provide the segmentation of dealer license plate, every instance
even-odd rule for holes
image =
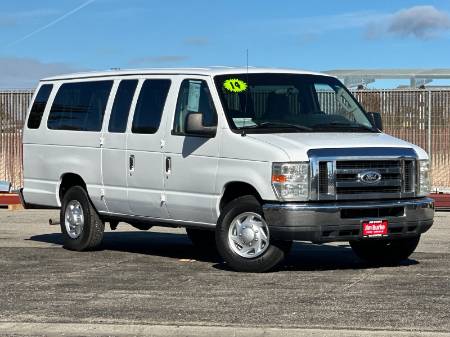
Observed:
[[[387,236],[388,232],[388,221],[386,220],[371,220],[367,221],[363,221],[362,224],[362,231],[363,237],[376,237]]]

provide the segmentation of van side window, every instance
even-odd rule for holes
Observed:
[[[126,129],[129,112],[134,94],[137,86],[138,80],[122,80],[119,85],[115,98],[111,113],[108,130],[110,132],[121,133],[125,132]]]
[[[64,83],[59,89],[52,106],[47,124],[49,129],[83,131],[100,131],[102,127],[103,118],[109,95],[112,87],[113,81],[95,81],[89,82]]]
[[[138,99],[133,117],[132,130],[133,133],[148,134],[156,133],[159,127],[168,92],[171,84],[171,80],[159,79],[145,80],[142,86]]]
[[[204,126],[217,126],[217,115],[207,83],[204,80],[188,79],[183,81],[180,87],[175,114],[172,134],[179,135],[185,135],[185,123],[187,115],[191,113],[202,113],[203,115],[202,121]]]
[[[27,124],[28,128],[35,129],[39,128],[44,111],[47,104],[48,99],[53,88],[53,85],[47,84],[41,86],[39,90],[33,103]]]

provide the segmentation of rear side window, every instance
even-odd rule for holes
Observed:
[[[171,82],[170,80],[161,80],[158,79],[154,80],[146,80],[143,84],[137,103],[133,119],[132,130],[133,133],[150,134],[156,133],[159,127],[165,103]]]
[[[33,103],[27,124],[28,128],[35,129],[39,128],[45,108],[49,97],[53,87],[53,85],[46,84],[41,86],[39,90]]]
[[[110,118],[108,130],[110,132],[122,133],[125,132],[129,113],[130,108],[135,91],[138,81],[136,80],[124,80],[120,82],[115,98]]]
[[[83,131],[100,131],[102,127],[103,118],[113,81],[96,81],[94,82],[66,83],[61,86],[52,105],[47,125],[49,129]]]

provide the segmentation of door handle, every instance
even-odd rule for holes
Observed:
[[[130,155],[129,158],[129,171],[131,176],[134,171],[135,169],[135,157],[134,155]]]
[[[166,174],[170,174],[171,172],[171,168],[172,166],[171,161],[171,157],[166,157],[165,166],[165,168]]]

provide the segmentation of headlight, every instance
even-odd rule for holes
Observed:
[[[428,195],[431,191],[431,185],[429,167],[429,160],[419,160],[418,163],[418,188],[417,192],[418,196],[424,196]]]
[[[273,163],[272,170],[272,185],[278,199],[282,201],[304,201],[309,199],[309,162],[293,162],[291,163]]]

